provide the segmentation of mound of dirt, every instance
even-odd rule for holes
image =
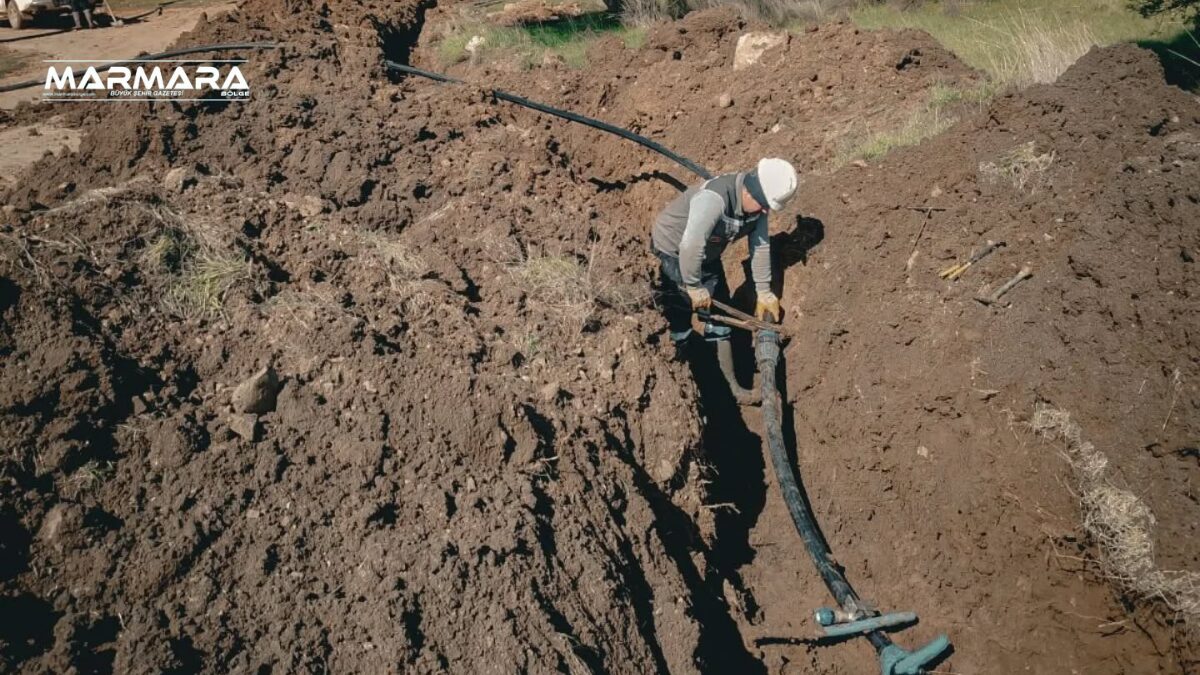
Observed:
[[[1109,460],[1111,479],[1145,500],[1155,514],[1155,559],[1160,568],[1199,572],[1196,440],[1200,435],[1195,252],[1200,248],[1200,108],[1193,97],[1163,85],[1161,69],[1150,53],[1129,46],[1092,51],[1054,83],[999,98],[989,109],[930,142],[894,153],[877,165],[812,179],[802,209],[809,220],[776,238],[790,322],[800,335],[789,348],[788,381],[794,396],[797,456],[822,524],[850,574],[886,608],[920,604],[923,623],[955,635],[954,669],[963,672],[1067,671],[1090,672],[1184,672],[1196,667],[1196,645],[1173,612],[1132,611],[1134,597],[1109,598],[1103,573],[1083,558],[1097,554],[1080,531],[1072,478],[1061,448],[1038,439],[1026,425],[1039,403],[1066,409]],[[774,570],[800,551],[794,545],[764,550],[747,581],[783,593]],[[952,284],[936,274],[987,240],[1007,243]],[[976,302],[1027,265],[1034,275],[990,308]],[[798,233],[824,231],[824,240],[805,261],[788,252]],[[785,529],[783,505],[771,503],[756,532],[762,536]],[[783,607],[766,619],[786,635],[799,626]],[[821,592],[818,581],[805,574],[794,591],[807,598]]]
[[[624,142],[493,101],[481,90],[386,78],[383,59],[421,62],[441,12],[422,3],[252,1],[184,37],[185,44],[277,39],[284,49],[250,56],[251,102],[80,106],[70,115],[85,134],[77,155],[39,160],[4,198],[19,222],[0,233],[0,440],[6,446],[0,494],[0,603],[30,619],[0,633],[5,667],[17,671],[461,671],[862,672],[876,667],[865,645],[815,650],[800,644],[811,608],[828,603],[764,470],[755,411],[741,417],[703,371],[671,362],[662,322],[650,303],[649,217],[690,176]],[[775,217],[775,250],[786,310],[789,437],[826,535],[859,589],[885,609],[915,609],[924,619],[903,641],[949,631],[958,651],[941,667],[960,672],[1159,672],[1196,667],[1197,650],[1170,614],[1120,596],[1097,573],[1068,488],[1068,465],[1022,425],[1039,401],[1069,410],[1156,514],[1160,565],[1196,570],[1194,477],[1198,409],[1194,287],[1198,105],[1164,84],[1153,60],[1133,47],[1094,51],[1055,84],[1004,97],[937,138],[872,165],[823,174],[847,132],[892,126],[939,84],[967,87],[978,78],[920,33],[866,33],[835,24],[790,39],[755,66],[733,73],[732,53],[745,24],[719,9],[656,28],[640,50],[602,43],[589,70],[460,67],[457,74],[639,130],[717,171],[742,167],[764,154],[794,157],[811,175],[797,206]],[[952,285],[935,272],[990,237],[1008,244]],[[234,389],[267,366],[279,375],[261,406],[233,406]],[[989,309],[971,298],[1029,263],[1035,275]]]

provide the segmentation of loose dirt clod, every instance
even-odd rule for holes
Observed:
[[[272,365],[267,365],[248,379],[241,382],[233,391],[231,401],[236,412],[261,414],[273,411],[276,405],[276,396],[280,383],[277,375]]]

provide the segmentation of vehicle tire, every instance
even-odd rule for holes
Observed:
[[[22,16],[15,0],[7,0],[6,9],[7,20],[11,28],[19,30],[25,26],[27,22]]]

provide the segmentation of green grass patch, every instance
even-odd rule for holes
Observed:
[[[870,161],[881,157],[898,148],[914,145],[947,129],[959,120],[954,110],[965,104],[984,105],[995,93],[994,85],[988,81],[968,88],[959,88],[939,82],[930,88],[925,104],[912,112],[899,126],[884,130],[866,130],[862,132],[849,134],[844,141],[834,160],[834,169],[856,160]]]
[[[517,60],[522,66],[531,67],[541,63],[547,52],[557,55],[569,67],[580,68],[586,65],[587,49],[598,39],[607,35],[615,35],[621,38],[628,48],[639,48],[645,41],[645,28],[623,26],[617,17],[602,13],[596,13],[534,25],[507,27],[491,25],[481,21],[463,23],[455,27],[437,43],[436,50],[438,58],[444,66],[467,60],[491,61],[509,58]]]
[[[984,71],[1001,86],[1022,86],[1055,80],[1063,71],[1094,46],[1128,42],[1151,42],[1180,46],[1187,27],[1180,19],[1142,17],[1128,7],[1123,0],[1047,0],[1040,2],[1021,0],[993,0],[968,2],[931,2],[906,12],[889,5],[868,5],[853,11],[850,16],[858,26],[870,29],[914,28],[926,31],[967,64]]]

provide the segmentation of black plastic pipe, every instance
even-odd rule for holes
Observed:
[[[132,65],[146,61],[170,58],[204,52],[255,49],[274,49],[278,47],[277,43],[263,42],[246,43],[207,45],[180,49],[137,57],[125,61],[110,63],[97,69],[97,72],[105,72],[111,68]],[[34,79],[2,86],[0,86],[0,93],[8,92],[37,86],[45,84],[45,79]]]
[[[779,333],[760,329],[755,337],[755,353],[761,384],[761,407],[769,452],[779,487],[793,522],[823,581],[839,605],[849,611],[863,609],[859,598],[838,567],[826,542],[817,528],[815,516],[810,509],[791,464],[782,435],[782,407],[776,384],[776,374],[781,353]],[[872,631],[865,635],[878,652],[893,643],[882,631]]]
[[[567,120],[575,122],[613,134],[634,142],[660,154],[705,179],[713,178],[713,174],[703,167],[649,139],[614,125],[527,99],[501,90],[491,89],[490,93],[496,98]],[[445,75],[427,71],[393,61],[388,60],[384,63],[390,69],[423,77],[445,83],[465,84],[463,81]]]

